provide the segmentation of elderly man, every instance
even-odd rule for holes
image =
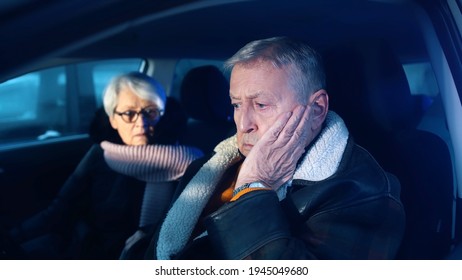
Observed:
[[[355,144],[340,116],[328,110],[329,101],[325,85],[325,75],[319,55],[309,46],[285,37],[276,37],[248,43],[224,64],[231,71],[230,96],[233,107],[237,134],[219,144],[215,149],[215,153],[191,164],[180,184],[179,194],[162,225],[153,251],[158,259],[387,259],[395,257],[404,229],[404,213],[399,197],[400,188],[397,179],[383,170],[368,152]]]

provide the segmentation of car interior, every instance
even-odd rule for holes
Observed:
[[[292,1],[260,0],[142,1],[104,0],[93,3],[78,0],[37,2],[32,0],[0,5],[0,33],[4,37],[0,45],[0,206],[0,228],[2,232],[43,208],[50,202],[94,141],[89,133],[102,105],[101,96],[103,87],[115,74],[131,70],[144,72],[159,80],[166,89],[169,97],[177,100],[188,118],[187,125],[181,136],[180,143],[197,147],[209,154],[219,142],[234,134],[233,109],[229,101],[229,74],[222,69],[222,63],[245,44],[253,40],[274,36],[290,36],[307,42],[321,53],[326,71],[330,108],[343,118],[356,142],[369,151],[385,170],[396,175],[401,183],[401,197],[406,213],[406,231],[396,259],[462,259],[462,125],[461,95],[462,91],[462,3],[458,0],[322,0]]]

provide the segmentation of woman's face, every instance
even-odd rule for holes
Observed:
[[[117,130],[123,142],[128,145],[146,145],[149,141],[149,136],[152,136],[154,132],[154,124],[158,121],[158,117],[154,119],[147,116],[151,115],[155,115],[158,109],[156,104],[152,101],[142,99],[135,95],[131,88],[124,86],[119,93],[117,105],[114,113],[112,117],[110,117],[110,122],[112,127]]]

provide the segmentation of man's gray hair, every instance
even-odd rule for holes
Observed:
[[[321,57],[315,50],[306,44],[291,39],[287,37],[273,37],[271,38],[252,41],[243,47],[235,54],[224,63],[225,70],[230,71],[236,65],[249,65],[259,61],[270,62],[275,67],[281,69],[287,67],[291,81],[290,83],[303,104],[306,104],[309,96],[318,90],[326,88],[326,79]]]
[[[135,95],[144,100],[148,100],[154,102],[159,110],[165,110],[166,100],[166,94],[162,86],[153,78],[145,74],[138,72],[131,72],[117,76],[110,81],[103,94],[103,102],[105,111],[108,116],[112,117],[117,106],[118,96],[123,87],[129,87]]]

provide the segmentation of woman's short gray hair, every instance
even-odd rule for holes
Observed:
[[[250,65],[255,62],[259,61],[263,61],[272,63],[274,67],[281,69],[287,67],[291,80],[291,84],[300,99],[301,103],[306,103],[310,95],[315,92],[326,87],[326,79],[321,57],[316,51],[306,44],[291,39],[287,37],[273,37],[271,38],[253,41],[244,46],[235,54],[225,62],[224,66],[226,70],[231,71],[234,66],[238,64],[243,65]]]
[[[154,102],[160,111],[164,111],[166,103],[166,94],[162,86],[153,78],[145,74],[138,72],[131,72],[114,77],[105,88],[103,95],[103,102],[105,111],[108,116],[112,117],[117,106],[118,96],[123,87],[129,87],[135,95],[144,100],[148,100]]]

